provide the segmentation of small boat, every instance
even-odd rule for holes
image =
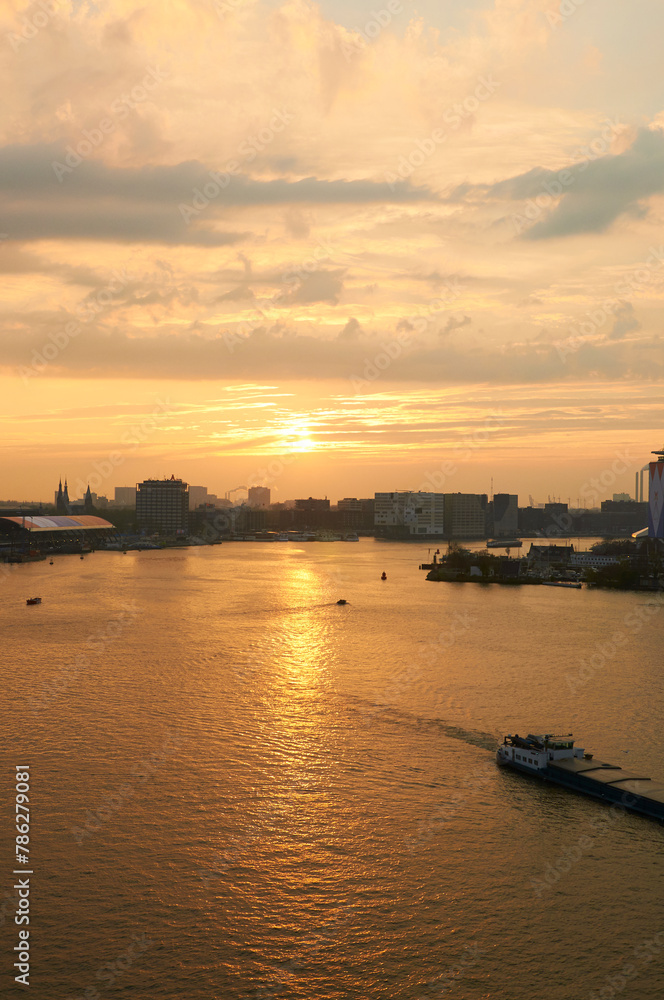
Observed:
[[[523,544],[521,540],[517,539],[489,539],[486,544],[486,548],[521,548]]]
[[[381,580],[385,581],[387,579],[387,575],[386,572],[382,571],[384,572],[381,575]]]
[[[568,589],[582,589],[582,583],[578,582],[564,581],[542,581],[542,586],[560,587]]]
[[[29,605],[37,605],[42,603],[42,598],[40,597],[34,597],[26,600],[26,604]]]
[[[53,559],[51,559],[49,563],[49,565],[53,565],[54,563]]]
[[[336,603],[338,604],[336,605],[345,605],[348,603],[347,600],[343,599],[339,599]]]

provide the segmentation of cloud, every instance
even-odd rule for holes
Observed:
[[[351,317],[338,335],[338,340],[355,341],[361,337],[364,332],[362,326],[356,318]]]
[[[470,316],[464,315],[462,318],[458,319],[453,316],[450,317],[442,330],[440,331],[441,335],[445,335],[470,324],[472,321]]]
[[[90,321],[42,371],[52,377],[125,378],[162,378],[179,380],[290,379],[362,379],[369,360],[384,352],[392,337],[390,333],[358,333],[358,337],[316,337],[282,325],[256,327],[247,336],[209,324],[152,336],[129,334],[115,327],[102,327]],[[495,385],[538,383],[591,377],[664,379],[664,357],[658,337],[624,340],[608,337],[596,342],[585,342],[571,355],[562,359],[555,343],[537,339],[501,346],[485,340],[450,342],[414,340],[408,348],[400,345],[384,377],[391,382],[446,385],[483,383]],[[57,328],[49,317],[42,317],[41,333],[26,331],[19,323],[7,321],[2,339],[3,366],[21,375],[33,364],[41,375],[38,359],[45,345],[51,343],[43,331],[65,328],[62,316]],[[376,391],[379,383],[370,383],[366,391]]]
[[[521,239],[533,241],[606,231],[617,218],[626,213],[641,215],[645,213],[645,204],[651,196],[664,192],[664,131],[658,128],[644,128],[639,130],[631,146],[619,154],[593,158],[593,153],[556,171],[539,167],[490,185],[457,184],[447,199],[453,203],[481,203],[486,200],[525,201]]]
[[[641,324],[637,319],[635,315],[634,309],[631,303],[624,303],[615,310],[615,321],[611,330],[608,335],[609,339],[617,340],[625,337],[628,333],[636,331],[641,329]]]
[[[274,205],[294,206],[355,203],[359,205],[388,202],[414,202],[436,198],[427,188],[416,188],[406,181],[394,185],[372,180],[323,180],[316,178],[256,180],[244,174],[219,173],[194,160],[170,166],[146,166],[139,168],[112,168],[98,161],[77,159],[59,145],[6,146],[0,150],[0,198],[4,200],[3,225],[12,240],[81,239],[209,246],[222,246],[240,242],[249,234],[215,230],[215,218],[229,209]]]
[[[340,270],[320,270],[306,276],[295,289],[283,298],[284,304],[306,304],[324,302],[337,303],[343,287],[343,278],[345,271]]]

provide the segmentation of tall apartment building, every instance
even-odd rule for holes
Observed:
[[[498,493],[494,495],[492,503],[492,522],[491,531],[496,537],[513,538],[518,531],[519,510],[518,505],[518,495],[514,495]]]
[[[172,475],[170,479],[158,480],[147,480],[136,485],[136,520],[139,527],[171,535],[186,533],[188,526],[189,503],[188,484]]]
[[[378,533],[388,537],[443,536],[445,524],[445,495],[441,494],[403,491],[386,493],[375,493],[375,504],[374,523]]]
[[[247,503],[250,508],[266,508],[270,506],[271,493],[270,489],[266,487],[257,486],[248,488],[248,496]]]
[[[486,526],[488,498],[486,494],[477,495],[471,494],[453,493],[455,494],[445,494],[445,535],[449,538],[470,539],[486,537]]]

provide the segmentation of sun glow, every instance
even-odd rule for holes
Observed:
[[[308,437],[302,437],[294,441],[292,445],[292,451],[300,453],[306,453],[314,451],[316,448],[316,442]]]

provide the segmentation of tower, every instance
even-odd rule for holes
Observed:
[[[56,500],[56,514],[61,515],[67,513],[67,509],[64,498],[62,483],[60,478],[59,485]]]
[[[649,492],[648,496],[649,510],[648,535],[652,538],[664,538],[664,449],[652,452],[656,457],[654,461],[649,463]]]
[[[84,514],[93,514],[93,502],[89,484],[88,484],[86,492],[84,498]]]

